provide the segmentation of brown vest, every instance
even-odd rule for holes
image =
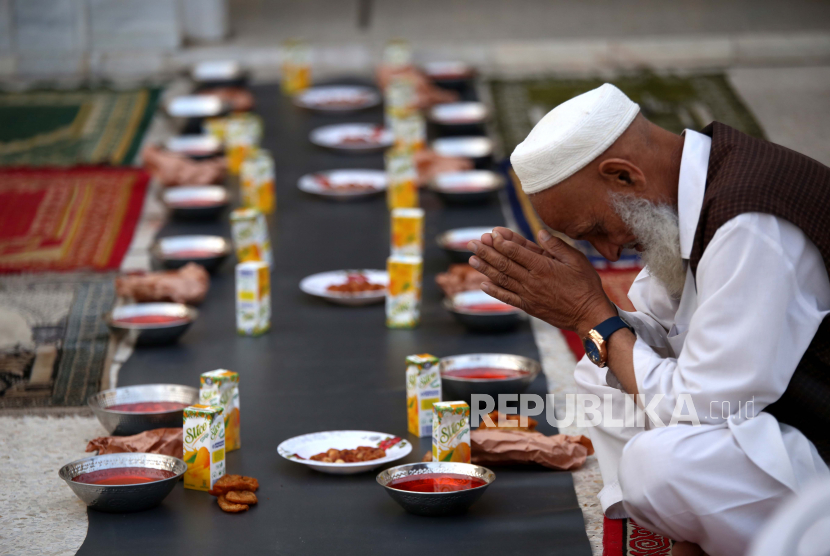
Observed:
[[[748,136],[724,124],[714,122],[701,131],[712,139],[705,194],[690,259],[691,270],[695,273],[703,252],[719,228],[729,220],[743,213],[754,212],[769,214],[787,220],[802,230],[818,249],[830,274],[830,168],[800,154],[780,146]],[[781,422],[796,427],[814,442],[824,459],[830,459],[830,316],[822,323],[798,365],[784,395],[766,409]]]

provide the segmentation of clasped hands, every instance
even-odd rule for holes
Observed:
[[[539,245],[506,228],[496,227],[492,233],[484,234],[480,240],[471,241],[467,246],[474,254],[469,261],[474,268],[486,275],[489,280],[481,285],[484,292],[556,327],[577,332],[583,338],[592,328],[609,318],[617,315],[616,309],[605,294],[599,276],[584,254],[544,230],[538,233]]]

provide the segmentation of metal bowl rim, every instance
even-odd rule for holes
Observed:
[[[484,316],[482,317],[497,316],[518,315],[523,312],[522,310],[511,306],[513,310],[507,311],[470,311],[461,310],[453,304],[453,300],[454,296],[450,297],[445,297],[442,303],[447,310],[452,313],[468,316]]]
[[[58,471],[59,477],[69,484],[101,488],[101,487],[110,488],[131,487],[140,487],[144,485],[154,485],[164,481],[179,480],[187,470],[187,464],[182,459],[167,455],[143,452],[119,452],[121,453],[96,455],[83,458],[64,464]],[[95,485],[87,483],[76,482],[72,480],[76,475],[72,477],[68,477],[69,467],[99,458],[108,458],[108,456],[128,455],[141,454],[166,458],[173,460],[174,464],[180,467],[181,471],[170,477],[144,483],[120,485]]]
[[[535,379],[541,371],[541,364],[536,360],[519,355],[498,353],[472,353],[468,354],[453,355],[441,358],[439,365],[439,372],[442,380],[445,380],[468,383],[498,383],[513,380],[522,380],[529,378],[531,381]],[[501,379],[486,379],[445,376],[443,372],[443,364],[445,360],[453,358],[464,357],[470,356],[505,356],[529,362],[531,368],[528,377],[512,377]]]
[[[104,314],[104,320],[109,327],[120,330],[159,330],[192,324],[198,317],[198,310],[185,304],[168,302],[151,302],[154,304],[176,305],[184,308],[187,314],[181,321],[175,321],[171,323],[127,323],[121,324],[113,318],[114,309]],[[150,303],[132,303],[115,308],[138,306]]]
[[[152,255],[158,259],[164,261],[194,260],[192,261],[215,259],[228,256],[232,250],[230,243],[227,239],[221,236],[204,234],[206,235],[185,235],[169,236],[155,240],[150,250]],[[172,257],[165,255],[161,247],[162,240],[170,238],[186,238],[197,239],[208,238],[218,238],[222,240],[223,244],[222,250],[210,255],[206,257]]]
[[[100,411],[115,415],[161,415],[175,413],[183,410],[185,408],[178,410],[171,410],[151,412],[143,412],[139,413],[124,411],[114,410],[94,404],[93,401],[97,398],[102,398],[109,393],[114,393],[121,389],[145,387],[167,387],[171,386],[180,387],[188,390],[192,390],[198,402],[199,389],[188,385],[172,384],[164,384],[159,383],[155,384],[147,384],[119,387],[101,391],[88,397],[87,404],[93,411]],[[152,400],[155,401],[168,401],[166,400]]]
[[[459,492],[471,492],[486,488],[495,482],[497,474],[488,468],[471,463],[455,462],[418,462],[416,463],[404,464],[388,468],[380,472],[376,477],[376,482],[384,488],[397,492],[402,492],[413,495],[420,496],[440,496],[456,494]],[[405,467],[419,465],[427,465],[431,463],[450,463],[467,465],[484,470],[492,475],[492,479],[481,486],[460,491],[438,492],[421,492],[407,491],[394,488],[382,483],[380,475]]]

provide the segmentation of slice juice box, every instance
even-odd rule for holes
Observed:
[[[387,269],[389,276],[389,287],[386,299],[386,322],[388,328],[414,328],[420,322],[420,311],[423,265],[423,258],[414,256],[392,256],[387,259]]]
[[[385,156],[385,167],[388,181],[387,192],[387,205],[390,210],[397,208],[418,208],[419,200],[418,196],[417,173],[413,154],[411,150],[389,149]]]
[[[410,255],[421,256],[423,251],[424,210],[420,208],[397,208],[392,210],[391,215],[391,255]]]
[[[225,474],[225,433],[222,407],[200,404],[196,404],[185,408],[183,424],[183,459],[186,463],[188,468],[184,475],[184,488],[206,491],[211,489],[216,481]]]
[[[440,402],[433,404],[433,461],[440,462],[451,462],[470,463],[471,459],[470,430],[470,407],[466,402],[460,401]]]
[[[239,378],[238,373],[223,368],[203,373],[200,378],[200,403],[206,405],[214,405],[222,407],[225,431],[225,441],[226,451],[232,451],[241,448],[240,431],[240,411]]]
[[[275,184],[275,171],[274,160],[268,152],[262,149],[255,149],[248,158],[243,161],[240,171],[240,176],[242,199],[245,206],[255,208],[265,214],[272,214],[276,207]]]
[[[232,238],[237,256],[238,262],[263,261],[269,264],[273,264],[273,257],[271,249],[270,235],[265,217],[257,208],[240,208],[232,211],[230,217]]]
[[[429,354],[410,355],[406,359],[406,376],[407,416],[408,432],[419,437],[428,437],[432,435],[433,419],[433,404],[441,400],[440,360],[434,356]]]
[[[237,330],[240,335],[256,336],[267,332],[270,328],[271,307],[270,288],[270,266],[264,262],[245,262],[236,265],[236,293],[237,297],[236,312]]]

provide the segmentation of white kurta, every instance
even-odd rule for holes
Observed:
[[[718,230],[699,261],[696,280],[689,268],[681,300],[673,300],[662,285],[643,269],[628,292],[636,313],[619,312],[638,332],[632,359],[638,388],[647,401],[659,393],[664,396],[654,410],[664,423],[669,423],[679,394],[690,395],[702,426],[657,427],[596,427],[591,430],[605,486],[598,496],[607,517],[630,516],[651,529],[676,540],[696,542],[710,555],[741,555],[764,520],[781,501],[814,478],[830,474],[811,442],[798,430],[780,423],[763,409],[783,395],[797,365],[830,308],[830,281],[821,255],[813,243],[794,225],[769,214],[747,213],[735,217]],[[680,170],[678,208],[682,257],[688,262],[702,205],[712,139],[687,129]],[[624,397],[613,375],[584,358],[577,365],[575,376],[580,392],[611,396],[614,416],[624,415]]]

